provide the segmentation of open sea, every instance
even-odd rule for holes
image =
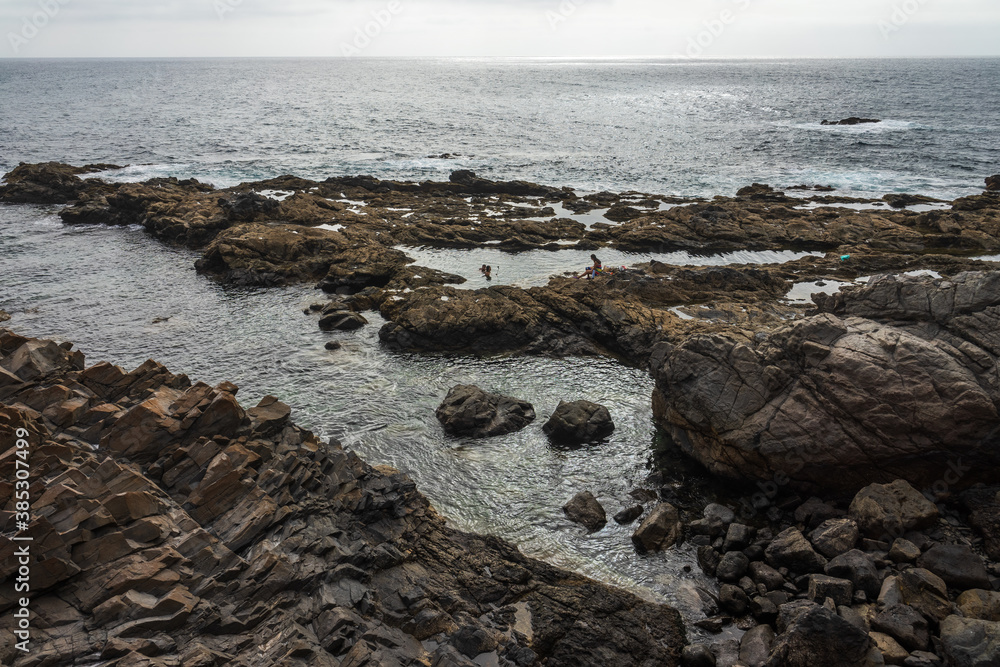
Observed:
[[[222,186],[289,173],[311,178],[356,174],[403,179],[446,179],[451,170],[468,168],[490,178],[523,179],[588,191],[637,189],[657,194],[727,196],[752,181],[776,185],[825,184],[856,194],[908,192],[951,198],[981,189],[985,177],[1000,171],[1000,59],[888,60],[706,60],[427,59],[219,60],[0,60],[0,171],[24,161],[110,162],[131,165],[124,177],[141,180],[156,175],[193,176]],[[883,119],[877,126],[823,127],[820,121],[851,116]]]
[[[1000,60],[753,60],[749,61],[352,59],[346,60],[0,60],[0,173],[23,161],[108,162],[129,166],[106,177],[140,181],[155,176],[193,177],[223,186],[290,173],[313,178],[357,174],[408,180],[443,179],[460,167],[494,179],[522,179],[591,192],[637,190],[663,195],[730,195],[748,183],[833,185],[846,194],[920,193],[949,199],[982,191],[984,177],[1000,172]],[[692,548],[639,557],[628,541],[632,528],[612,524],[591,536],[566,521],[560,508],[576,492],[589,488],[612,514],[632,503],[627,493],[645,483],[659,439],[650,408],[652,382],[645,373],[607,360],[467,359],[391,354],[378,345],[379,318],[356,334],[324,333],[301,310],[321,297],[311,286],[264,290],[227,288],[194,273],[197,252],[163,246],[137,228],[66,227],[50,207],[0,206],[0,307],[14,316],[9,325],[20,333],[75,341],[93,362],[106,359],[131,369],[151,357],[205,382],[235,381],[246,407],[273,393],[293,406],[293,419],[323,436],[337,437],[374,464],[387,463],[409,472],[440,512],[461,529],[504,536],[532,555],[679,607],[690,620],[700,617],[696,586],[703,585]],[[447,438],[432,414],[449,387],[468,382],[534,402],[540,422],[519,433],[483,441]],[[569,451],[552,449],[539,426],[560,401],[580,398],[607,404],[619,428],[605,444]],[[533,284],[544,283],[547,273],[582,268],[579,256],[559,253],[528,253],[516,260]],[[428,265],[477,266],[458,251],[413,253]],[[785,261],[795,255],[732,253],[711,262]],[[877,125],[827,127],[819,122],[852,116],[881,118]],[[323,350],[331,338],[345,344],[336,354]]]

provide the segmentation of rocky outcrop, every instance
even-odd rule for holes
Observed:
[[[882,122],[878,119],[874,119],[857,117],[851,117],[837,121],[822,120],[821,125],[827,126],[832,125],[849,126],[863,124],[872,124]]]
[[[100,189],[104,184],[96,181],[86,182],[79,177],[85,174],[122,168],[116,165],[104,164],[96,164],[78,167],[56,162],[29,164],[23,163],[4,176],[3,183],[0,187],[0,202],[14,204],[40,204],[51,205],[64,204],[77,200],[87,189]]]
[[[485,392],[479,388],[471,385],[459,385],[452,388],[435,413],[447,433],[475,438],[483,438],[502,435],[523,429],[535,419],[535,411],[530,403],[513,398]]]
[[[756,268],[675,269],[663,274],[628,271],[587,281],[554,277],[547,286],[524,289],[504,285],[472,291],[444,287],[382,296],[381,313],[389,322],[380,331],[381,341],[391,349],[407,351],[434,351],[487,354],[516,352],[557,356],[604,354],[619,357],[638,365],[644,365],[655,342],[672,330],[683,327],[681,318],[670,310],[670,306],[707,300],[725,290],[730,298],[771,301],[791,288],[784,278]],[[778,311],[742,309],[739,316],[779,321]]]
[[[1000,273],[966,273],[946,282],[926,278],[881,276],[866,286],[816,300],[822,314],[755,336],[726,334],[694,336],[679,345],[664,344],[655,352],[652,364],[657,384],[654,406],[657,418],[681,447],[715,473],[734,478],[784,479],[803,487],[853,491],[869,483],[904,478],[920,485],[942,484],[954,489],[997,478],[1000,451],[995,446],[999,424],[1000,386],[994,372],[1000,351]]]
[[[994,175],[985,179],[987,191],[1000,191],[1000,175]]]
[[[592,532],[598,531],[607,524],[607,518],[605,510],[591,492],[585,491],[577,494],[563,507],[563,511],[569,520],[582,525]]]
[[[0,332],[2,479],[15,480],[15,433],[29,444],[32,501],[30,525],[17,533],[31,538],[31,653],[25,656],[14,647],[13,587],[0,591],[0,659],[4,664],[231,665],[474,665],[677,665],[686,638],[677,612],[526,558],[502,540],[465,535],[446,527],[406,475],[388,468],[372,468],[334,441],[325,444],[289,421],[290,408],[271,396],[247,411],[235,401],[236,386],[195,384],[151,361],[128,373],[107,363],[86,367],[83,356],[66,345],[28,339]],[[0,540],[0,578],[8,579],[16,566],[13,525],[5,525]],[[0,504],[10,503],[15,488],[0,484]]]
[[[543,427],[543,432],[555,443],[575,445],[599,441],[613,433],[615,427],[608,409],[601,405],[589,401],[561,402]]]

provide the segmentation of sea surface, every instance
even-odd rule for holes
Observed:
[[[132,166],[118,177],[140,180],[156,175],[193,176],[222,186],[289,173],[316,178],[357,173],[402,179],[445,179],[453,169],[468,168],[491,178],[522,179],[591,191],[636,189],[657,194],[727,196],[748,183],[832,185],[852,194],[917,193],[949,198],[982,190],[984,178],[1000,170],[1000,59],[884,60],[703,60],[427,59],[203,60],[0,60],[0,171],[24,161],[109,162]],[[822,126],[820,121],[851,116],[879,118],[882,124],[847,127]]]
[[[462,167],[496,179],[523,179],[592,192],[606,189],[680,195],[729,195],[750,182],[832,185],[849,194],[919,193],[948,198],[980,192],[984,176],[1000,172],[1000,60],[793,61],[359,60],[117,60],[0,61],[0,172],[22,161],[110,162],[130,166],[104,177],[131,181],[166,175],[197,178],[222,186],[289,173],[313,178],[357,174],[409,180],[444,179]],[[234,381],[247,408],[269,393],[292,405],[296,422],[352,447],[373,464],[391,464],[409,473],[441,513],[460,529],[503,536],[530,554],[654,599],[673,602],[692,620],[700,615],[695,587],[704,585],[690,547],[650,556],[637,556],[629,541],[632,528],[613,524],[591,536],[566,521],[560,508],[578,490],[591,490],[612,514],[632,503],[627,492],[644,485],[661,440],[650,414],[651,378],[609,360],[470,359],[388,353],[378,345],[379,316],[356,334],[325,333],[302,310],[322,296],[309,286],[275,289],[239,289],[222,286],[194,272],[197,252],[160,245],[138,228],[66,227],[52,207],[0,206],[0,304],[19,333],[75,341],[93,362],[105,359],[131,369],[150,357],[206,383]],[[446,437],[432,414],[449,387],[467,382],[532,401],[541,420],[521,433],[480,441]],[[606,443],[573,450],[552,448],[539,426],[560,401],[582,398],[606,404],[618,427]],[[540,284],[551,274],[583,269],[586,258],[578,250],[524,253],[515,259],[496,250],[497,283]],[[484,286],[475,274],[485,252],[407,249],[423,265],[466,270],[472,288]],[[679,253],[658,259],[681,264],[788,261],[798,253],[739,253],[705,258]],[[880,125],[824,128],[819,121],[854,115],[882,118]],[[609,253],[607,262],[633,264],[648,258]],[[341,340],[344,349],[327,353],[324,343]]]

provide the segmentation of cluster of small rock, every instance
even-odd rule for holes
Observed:
[[[387,467],[372,468],[334,441],[325,444],[290,421],[290,407],[271,396],[245,411],[236,400],[237,388],[227,382],[215,387],[191,381],[150,360],[129,373],[104,362],[89,367],[72,345],[25,338],[0,328],[0,562],[0,580],[9,581],[17,567],[14,515],[15,433],[29,433],[31,523],[16,536],[31,538],[31,640],[28,654],[16,649],[13,585],[0,589],[0,663],[20,667],[98,664],[117,667],[297,666],[360,667],[458,667],[554,665],[677,665],[686,639],[678,612],[527,558],[504,541],[450,530],[407,476]]]
[[[719,594],[705,601],[707,618],[696,625],[712,633],[733,623],[746,631],[738,647],[724,644],[687,647],[683,664],[691,666],[737,665],[744,667],[822,665],[826,667],[876,665],[983,667],[1000,664],[1000,593],[996,593],[1000,569],[977,553],[970,530],[956,528],[957,521],[902,480],[884,485],[874,484],[858,492],[846,511],[813,497],[788,512],[771,512],[782,520],[762,529],[738,522],[732,509],[710,504],[703,517],[685,526],[688,541],[698,546],[698,562],[705,573],[719,580]]]

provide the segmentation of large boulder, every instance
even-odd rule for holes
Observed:
[[[650,359],[657,387],[653,405],[657,419],[681,447],[715,473],[729,478],[768,480],[787,478],[793,486],[854,491],[870,483],[905,478],[917,485],[942,485],[953,490],[1000,477],[1000,449],[991,445],[1000,422],[1000,385],[993,376],[1000,350],[1000,272],[963,273],[948,282],[914,276],[879,276],[866,285],[816,300],[822,312],[751,339],[740,333],[694,335],[680,344],[662,343]]]
[[[560,402],[554,413],[543,427],[544,433],[555,442],[567,444],[580,444],[602,440],[613,432],[615,427],[608,409],[602,405],[582,400],[574,402]]]
[[[909,606],[898,604],[885,607],[877,612],[871,619],[871,625],[874,630],[890,635],[907,649],[911,651],[927,649],[930,641],[930,636],[928,622],[918,611]]]
[[[521,430],[535,419],[535,411],[530,403],[513,398],[485,392],[480,388],[469,385],[459,385],[452,388],[436,412],[436,416],[448,433],[455,435],[481,438],[497,436]]]
[[[968,619],[957,616],[949,616],[941,623],[940,634],[944,656],[952,667],[994,667],[1000,663],[1000,623],[973,619]]]
[[[917,562],[918,566],[936,574],[950,586],[960,589],[990,589],[990,580],[983,559],[966,546],[937,544],[920,557]]]
[[[987,191],[1000,191],[1000,175],[996,175],[985,178],[986,186]]]
[[[888,541],[910,530],[927,528],[933,525],[939,519],[939,509],[904,480],[897,480],[888,485],[874,484],[863,489],[856,494],[850,505],[849,514],[866,537]]]
[[[853,625],[825,607],[813,605],[799,613],[777,640],[766,664],[770,667],[815,667],[820,664],[826,667],[872,667],[879,662],[872,653],[872,643],[867,633]]]

